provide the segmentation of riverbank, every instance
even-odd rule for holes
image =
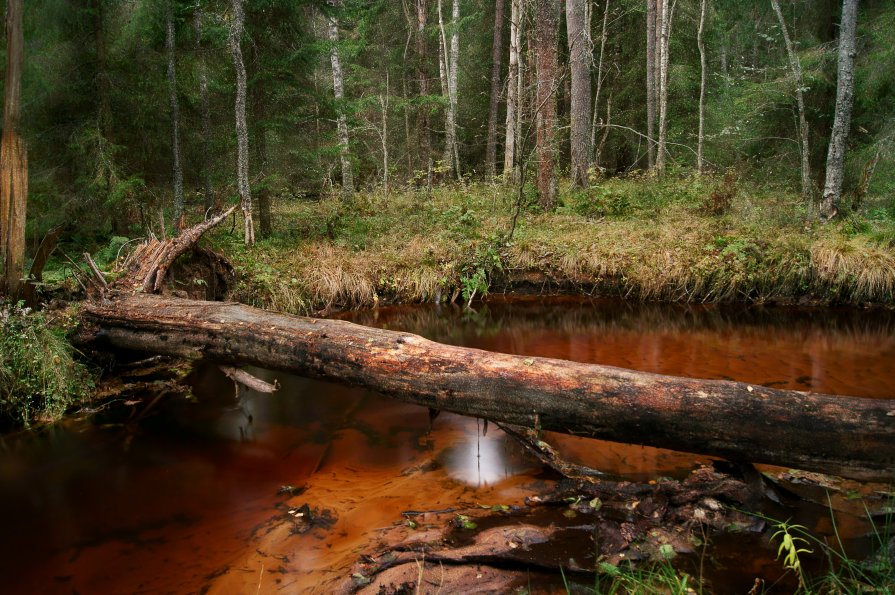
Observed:
[[[823,226],[796,194],[782,190],[712,176],[661,179],[609,179],[586,191],[562,191],[556,212],[541,213],[527,190],[520,197],[513,187],[474,185],[399,192],[358,194],[350,205],[335,197],[312,201],[293,198],[274,202],[274,234],[247,252],[237,234],[221,229],[212,234],[213,241],[235,264],[239,280],[232,297],[252,305],[292,313],[373,306],[383,302],[423,302],[468,301],[492,292],[579,293],[642,300],[697,302],[731,301],[866,305],[892,305],[895,286],[895,216],[868,200],[869,209]]]

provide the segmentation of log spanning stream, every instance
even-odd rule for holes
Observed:
[[[203,365],[190,376],[196,400],[168,394],[154,403],[123,403],[40,432],[3,437],[0,452],[0,505],[6,514],[0,559],[5,591],[53,593],[186,592],[294,592],[314,587],[325,593],[348,573],[361,548],[408,510],[434,510],[464,504],[513,504],[556,480],[497,429],[471,419],[442,412],[430,430],[428,409],[356,389],[254,369],[255,374],[283,385],[273,396],[241,390],[236,400],[233,383],[211,365]],[[443,343],[535,357],[550,357],[685,377],[735,380],[768,387],[887,399],[895,398],[895,313],[881,311],[727,308],[694,306],[640,305],[560,299],[493,302],[474,311],[429,307],[403,307],[351,314],[348,318],[365,325],[412,332]],[[705,457],[551,434],[547,438],[571,458],[617,476],[639,480],[684,475]],[[723,543],[711,552],[715,584],[745,593],[757,575],[773,580],[774,551],[756,541],[746,548],[754,558],[726,562]],[[326,513],[320,526],[294,536],[277,520],[291,513],[286,501],[297,497]],[[831,531],[826,508],[808,505],[781,513],[821,533]],[[867,531],[860,510],[837,512],[838,527],[846,540]],[[286,485],[297,489],[277,494]]]

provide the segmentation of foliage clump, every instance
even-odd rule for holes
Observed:
[[[64,329],[50,325],[44,314],[13,304],[0,305],[0,418],[3,422],[26,427],[37,421],[56,421],[70,407],[85,401],[89,396],[92,380],[85,366],[74,359],[74,350],[66,339]]]

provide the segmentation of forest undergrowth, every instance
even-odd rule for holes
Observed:
[[[778,188],[738,180],[730,175],[602,180],[586,191],[560,191],[560,206],[552,213],[539,212],[532,187],[523,189],[487,184],[455,185],[437,188],[358,194],[350,204],[335,196],[314,201],[295,199],[275,201],[273,234],[248,252],[237,235],[224,229],[215,232],[213,242],[234,261],[240,278],[233,297],[253,305],[293,313],[372,306],[382,302],[467,302],[493,292],[515,290],[546,294],[559,292],[619,296],[629,299],[706,302],[735,301],[834,304],[892,304],[895,287],[895,208],[882,199],[865,201],[863,209],[824,226],[797,194]]]

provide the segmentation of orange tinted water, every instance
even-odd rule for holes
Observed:
[[[232,384],[209,366],[196,375],[198,401],[164,398],[143,420],[127,423],[120,413],[70,421],[53,428],[4,438],[0,446],[0,505],[5,513],[0,559],[4,593],[288,592],[332,589],[381,528],[400,520],[402,511],[439,509],[463,505],[516,503],[551,480],[496,429],[454,415],[440,414],[429,434],[428,411],[360,391],[264,371],[255,372],[284,385],[274,396],[243,393],[237,403]],[[589,361],[670,374],[735,379],[781,387],[881,398],[895,397],[895,318],[890,312],[695,307],[561,300],[494,301],[473,311],[449,307],[400,307],[346,316],[361,323],[417,332],[435,340],[502,351]],[[555,436],[566,453],[604,470],[638,478],[685,473],[695,462],[692,455]],[[334,525],[294,536],[282,519],[303,503],[333,512]],[[306,491],[291,497],[276,493],[286,483]]]

